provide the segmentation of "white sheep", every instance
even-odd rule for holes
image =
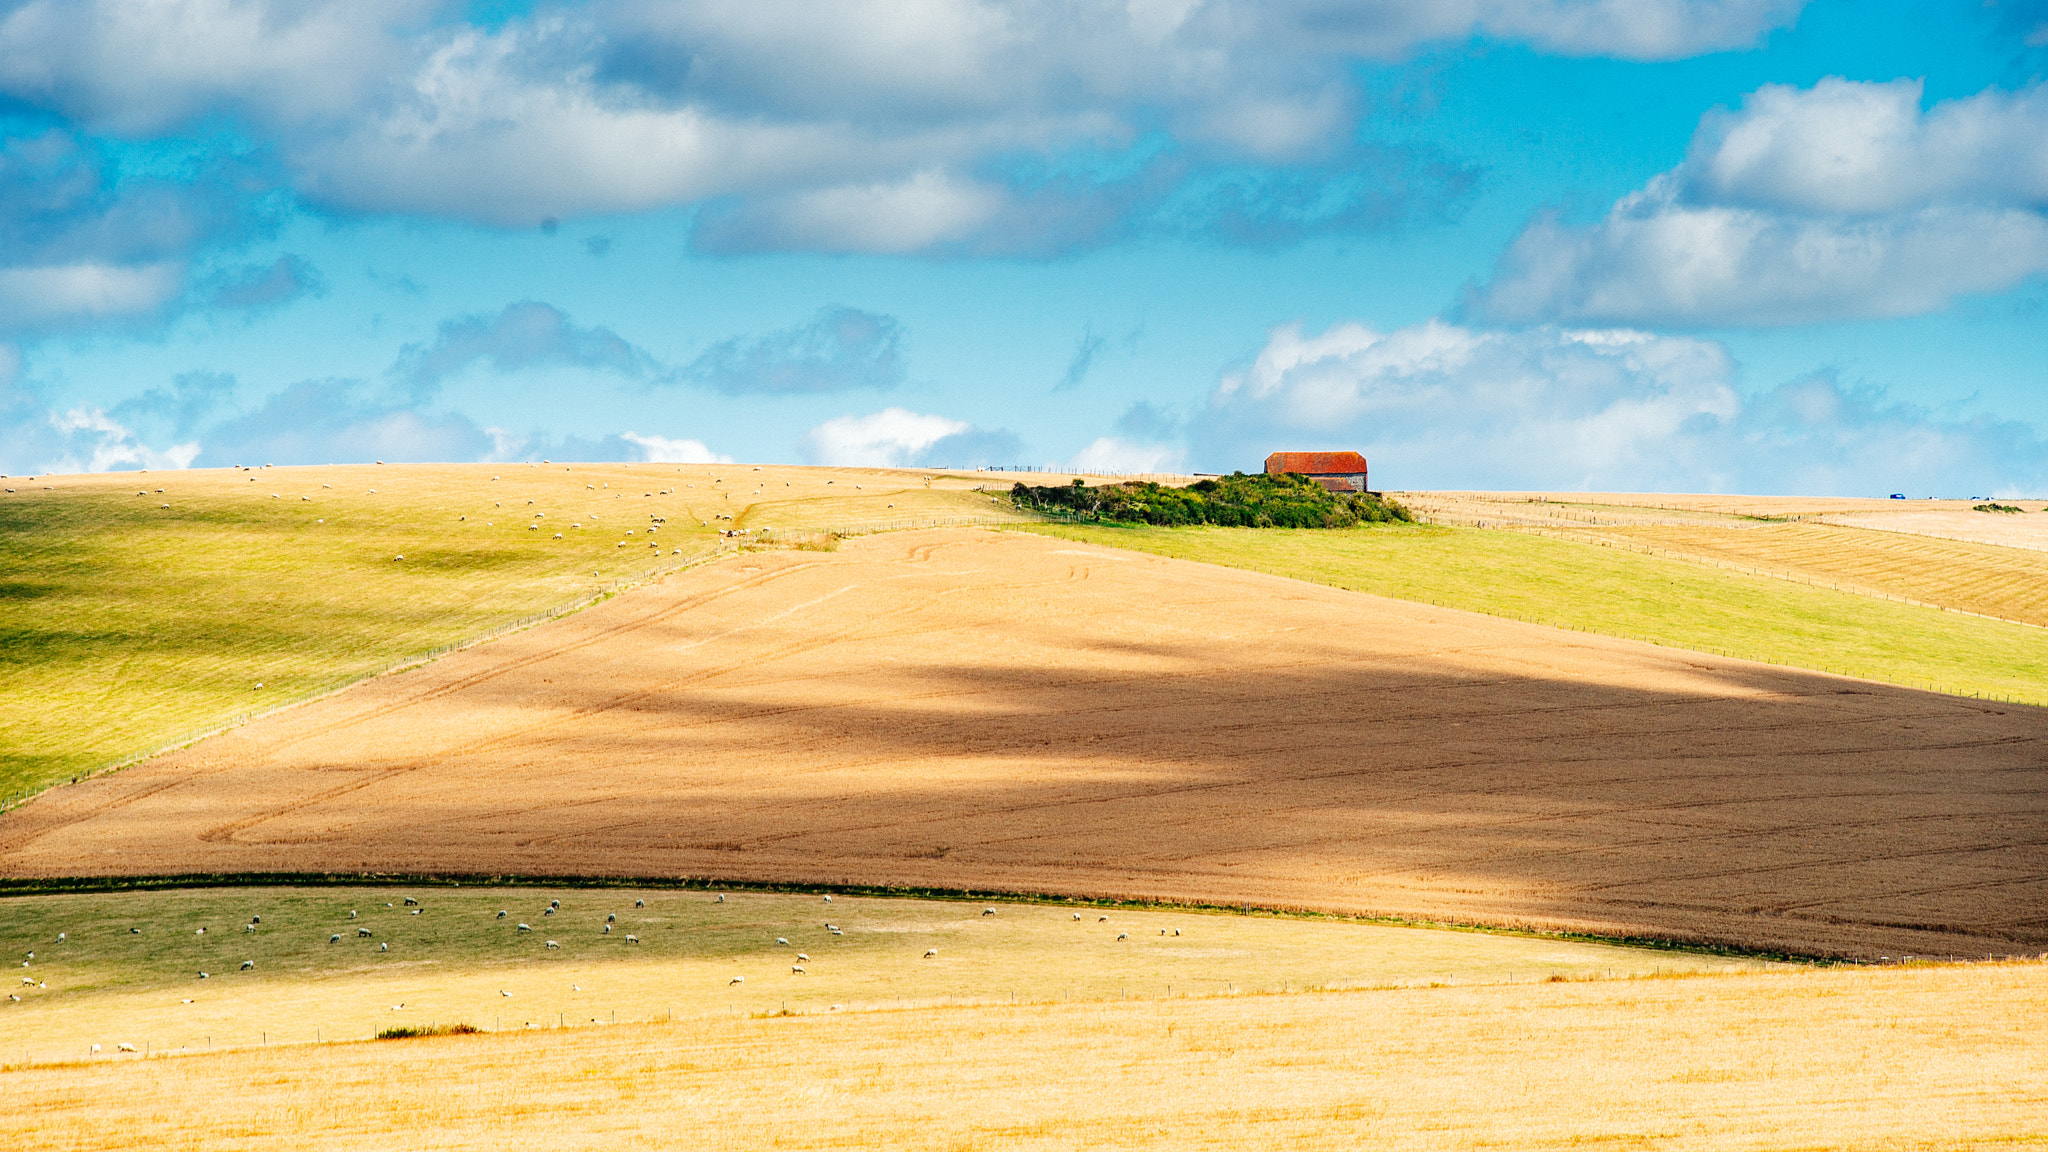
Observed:
[[[242,971],[252,970],[255,966],[253,960],[246,960],[240,966]]]
[[[531,932],[532,930],[530,925],[524,922],[517,924],[517,932]]]
[[[388,952],[389,947],[389,943],[381,943],[379,947],[379,952]]]
[[[602,926],[601,934],[609,934],[612,930],[612,925],[608,923]]]
[[[607,918],[607,923],[615,922],[616,918],[615,913],[608,913]]]
[[[357,938],[367,938],[372,936],[372,931],[366,927],[359,927],[357,930]]]
[[[560,945],[556,941],[548,940],[545,944],[546,949],[553,950],[559,949]]]
[[[792,965],[792,974],[797,975],[807,974],[806,968],[796,965]]]
[[[129,1043],[117,1043],[116,1052],[129,1052],[131,1053],[138,1052],[137,1046]]]
[[[808,955],[801,952],[797,954],[796,959],[800,962],[809,962],[810,959]]]
[[[629,934],[624,937],[627,944],[638,944],[639,942],[637,935]]]
[[[336,933],[331,935],[330,939],[330,943],[336,943],[340,942],[342,938],[340,934]]]
[[[935,949],[927,949],[924,954],[924,958],[930,959],[938,957],[938,951]]]
[[[102,1051],[102,1045],[95,1043],[90,1046],[90,1053],[97,1054]]]
[[[636,899],[634,906],[637,908],[645,908],[645,899]]]
[[[776,943],[780,946],[789,946],[789,939],[782,937],[776,937]]]
[[[982,916],[992,916],[996,914],[997,910],[991,906],[983,909]]]
[[[745,981],[743,976],[735,976],[729,980],[729,986],[741,984]]]
[[[1080,913],[1073,913],[1072,918],[1073,920],[1078,921],[1084,919]]]
[[[496,915],[495,919],[503,919],[508,916],[508,912],[505,910],[499,910]]]
[[[1119,933],[1117,937],[1117,941],[1125,941],[1129,938],[1127,933]]]

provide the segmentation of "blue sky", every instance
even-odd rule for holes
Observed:
[[[1373,459],[1375,486],[2048,495],[2048,2],[1936,0],[1889,4],[1786,0],[1172,0],[985,2],[425,4],[390,0],[19,0],[0,3],[0,469],[10,472],[366,460],[655,459],[1229,471],[1277,449],[1359,448]]]

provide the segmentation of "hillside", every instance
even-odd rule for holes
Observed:
[[[0,820],[0,874],[11,876],[398,871],[527,875],[673,876],[1078,893],[1523,924],[1851,955],[2039,950],[2048,860],[2029,804],[2041,791],[2048,713],[1617,640],[1023,533],[944,530],[858,537],[833,552],[755,552],[669,576],[574,615],[253,723],[189,749],[46,795]]]

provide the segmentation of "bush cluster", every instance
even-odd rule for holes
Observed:
[[[1182,489],[1137,481],[1090,487],[1077,478],[1070,486],[1029,486],[1018,482],[1011,491],[1013,503],[1021,509],[1082,521],[1163,526],[1215,525],[1236,527],[1341,528],[1376,522],[1412,522],[1413,514],[1396,502],[1371,493],[1333,493],[1315,481],[1297,474],[1235,474],[1203,480]]]
[[[1996,503],[1973,504],[1973,510],[1983,512],[2006,513],[2023,513],[2024,509],[2017,506],[2007,505]]]

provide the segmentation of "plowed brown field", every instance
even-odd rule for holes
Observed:
[[[761,552],[666,578],[578,614],[258,722],[177,753],[49,794],[0,821],[0,874],[18,877],[200,872],[426,872],[699,877],[1041,891],[1291,906],[1726,941],[1809,952],[2003,955],[2048,946],[2048,711],[1947,697],[1343,592],[1289,580],[1016,534],[955,529],[858,538],[835,553]]]

